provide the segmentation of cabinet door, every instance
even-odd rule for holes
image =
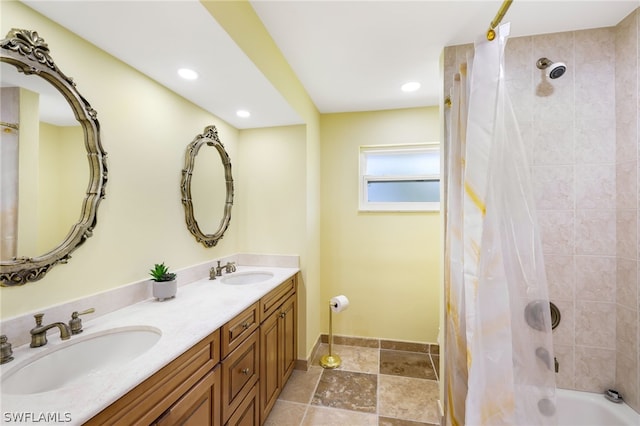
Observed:
[[[258,388],[257,383],[250,391],[240,405],[227,422],[225,426],[259,426],[259,415]]]
[[[281,388],[285,384],[293,371],[295,367],[297,356],[297,301],[295,295],[287,300],[282,306],[280,310],[280,315],[281,343],[280,366]]]
[[[220,368],[218,367],[210,372],[199,382],[184,395],[152,425],[160,426],[176,425],[193,426],[219,426],[221,418],[220,403]]]
[[[263,423],[276,401],[281,391],[281,384],[279,367],[280,363],[279,355],[281,345],[280,318],[277,312],[267,318],[261,325],[260,342],[261,351],[260,362],[260,409]]]

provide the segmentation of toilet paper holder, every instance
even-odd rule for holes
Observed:
[[[332,298],[329,302],[329,336],[328,340],[329,348],[329,353],[321,357],[320,364],[324,369],[331,369],[339,367],[341,364],[341,358],[337,354],[333,354],[333,349],[332,316],[333,312],[339,313],[348,308],[349,302],[345,295],[341,295]]]

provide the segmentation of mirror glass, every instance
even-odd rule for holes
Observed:
[[[2,126],[0,153],[1,172],[0,259],[0,285],[5,286],[21,285],[42,279],[53,265],[69,262],[72,253],[92,235],[97,222],[97,211],[100,201],[104,198],[107,179],[106,154],[101,146],[97,113],[78,91],[76,83],[59,69],[51,56],[48,44],[34,30],[12,29],[0,43],[1,108],[0,119]]]
[[[194,216],[201,230],[206,234],[214,234],[220,225],[221,220],[224,218],[224,210],[226,198],[225,169],[220,156],[217,150],[214,146],[203,144],[195,158],[191,184],[191,190]]]
[[[230,222],[234,191],[230,158],[219,138],[215,126],[207,126],[203,133],[198,135],[187,147],[181,185],[182,197],[187,227],[197,241],[208,247],[215,246],[222,237]]]
[[[0,66],[0,82],[3,116],[12,114],[5,110],[17,108],[19,130],[11,129],[4,125],[0,135],[2,146],[3,170],[9,171],[13,164],[18,164],[17,183],[10,178],[2,179],[3,208],[17,213],[17,241],[14,248],[3,247],[0,251],[0,260],[6,261],[16,257],[27,257],[32,258],[51,251],[63,241],[79,218],[89,176],[89,169],[84,142],[83,130],[68,102],[54,86],[44,79],[19,73],[14,65],[2,62]],[[10,145],[11,152],[4,151]]]

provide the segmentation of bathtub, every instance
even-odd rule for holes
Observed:
[[[557,389],[556,393],[558,410],[558,426],[616,426],[620,425],[631,426],[636,426],[640,425],[640,415],[632,409],[627,404],[619,404],[608,401],[602,394],[598,394],[564,389]]]

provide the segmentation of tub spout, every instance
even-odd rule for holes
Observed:
[[[623,402],[623,398],[621,394],[617,391],[612,389],[607,389],[604,393],[605,398],[610,401],[613,402],[617,403],[621,403]]]

